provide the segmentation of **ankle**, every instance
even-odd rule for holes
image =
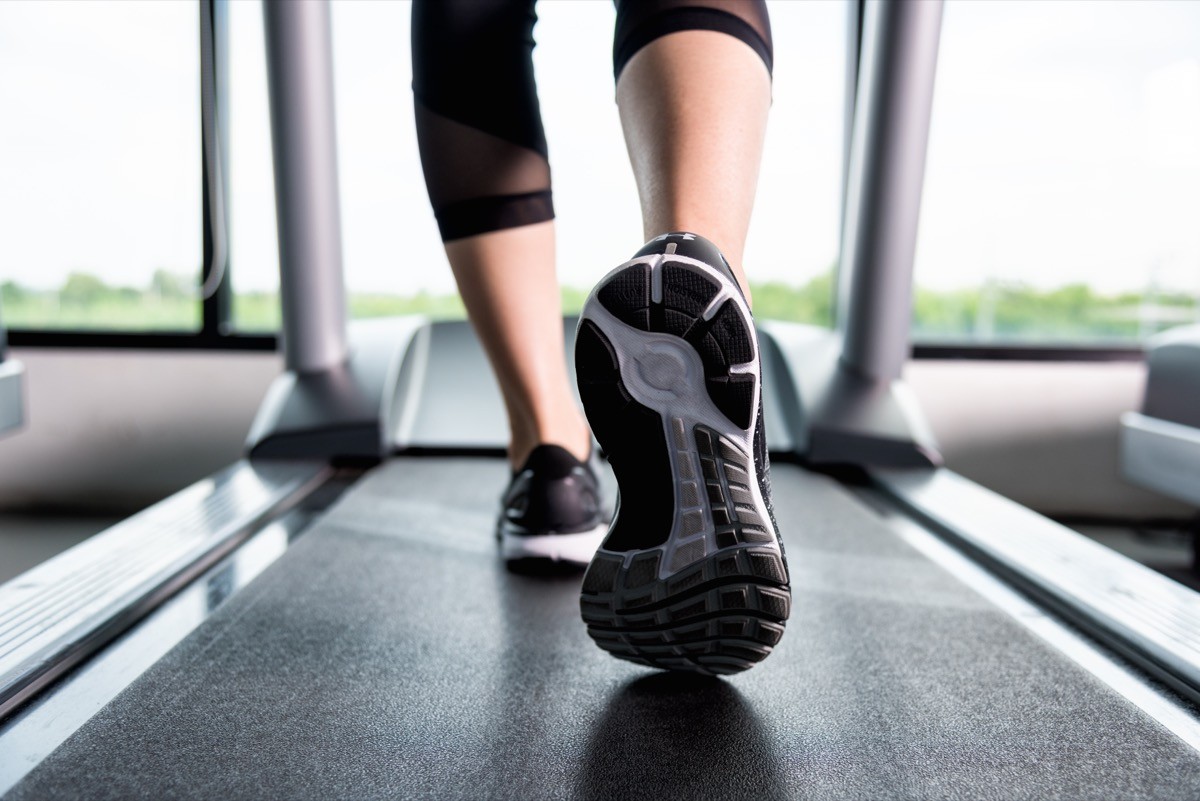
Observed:
[[[513,428],[508,449],[509,460],[514,470],[519,469],[525,462],[533,449],[541,445],[555,445],[563,448],[580,461],[586,461],[591,453],[591,433],[589,428],[576,412],[574,421],[547,421],[540,425],[525,427],[521,430]]]
[[[746,300],[748,306],[752,306],[750,286],[742,266],[744,247],[744,236],[738,236],[718,226],[706,224],[700,216],[684,212],[677,212],[667,218],[672,224],[664,226],[659,223],[660,230],[647,227],[645,231],[647,240],[671,231],[692,233],[707,239],[721,252],[730,268]],[[652,229],[658,232],[651,233]]]

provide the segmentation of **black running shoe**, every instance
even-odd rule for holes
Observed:
[[[760,354],[750,311],[726,261],[711,242],[689,233],[671,233],[654,239],[599,283],[585,303],[576,338],[576,371],[586,415],[615,472],[619,488],[617,517],[582,582],[581,611],[593,640],[614,656],[648,666],[710,674],[730,674],[746,670],[766,657],[781,638],[790,609],[789,577],[771,503],[760,389]]]
[[[497,534],[505,561],[512,562],[528,560],[588,564],[607,531],[609,520],[604,514],[599,483],[592,465],[578,460],[566,450],[554,445],[541,445],[534,449],[521,469],[515,472],[501,500],[501,512],[497,527]]]

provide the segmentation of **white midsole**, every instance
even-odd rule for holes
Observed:
[[[500,542],[502,554],[505,560],[530,559],[541,559],[585,565],[589,563],[607,534],[610,525],[604,523],[588,531],[564,534],[524,535],[502,534]]]

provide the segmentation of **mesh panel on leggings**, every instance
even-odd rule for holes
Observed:
[[[418,143],[428,191],[443,241],[554,219],[550,169],[533,68],[535,0],[414,0],[412,15],[413,90]],[[616,0],[617,17],[614,44],[614,64],[617,74],[637,51],[657,38],[678,31],[697,29],[725,32],[749,44],[771,66],[771,33],[764,0]]]
[[[532,62],[536,18],[533,0],[416,0],[413,5],[412,28],[413,85],[418,139],[427,188],[444,241],[553,219],[548,151],[541,120]]]

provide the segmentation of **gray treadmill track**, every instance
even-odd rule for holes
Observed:
[[[578,575],[552,578],[508,574],[498,562],[491,531],[506,468],[496,459],[414,458],[394,460],[372,471],[276,563],[83,727],[11,791],[9,798],[650,798],[1200,798],[1200,757],[1166,730],[891,533],[872,510],[831,479],[782,464],[773,470],[777,507],[793,575],[794,612],[781,646],[760,667],[728,681],[679,678],[616,661],[591,644],[577,613]]]

